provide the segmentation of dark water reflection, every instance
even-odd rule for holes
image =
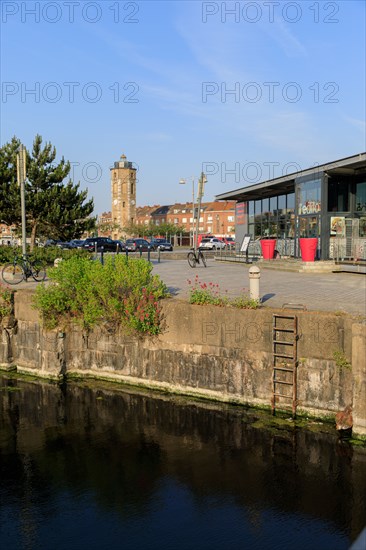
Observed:
[[[254,423],[255,418],[239,408],[217,407],[162,396],[154,397],[99,385],[94,387],[73,383],[63,388],[47,383],[25,381],[2,376],[0,382],[0,549],[168,549],[256,549],[260,550],[291,549],[328,550],[347,549],[366,523],[366,449],[353,449],[339,442],[335,434],[316,434],[303,430],[290,432],[259,429]]]

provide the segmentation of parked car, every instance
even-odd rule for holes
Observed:
[[[202,240],[208,238],[215,238],[215,235],[211,234],[198,234],[197,241],[197,243],[198,247],[199,247]]]
[[[103,237],[93,237],[91,238],[87,238],[84,243],[83,248],[91,252],[95,251],[96,246],[97,248],[97,252],[101,252],[102,250],[105,252],[116,252],[117,248],[116,242],[109,238]]]
[[[213,250],[219,249],[223,249],[227,246],[226,245],[223,241],[215,237],[211,238],[203,238],[199,246],[200,249]]]
[[[116,244],[116,248],[118,245],[118,250],[119,252],[127,250],[126,249],[126,244],[121,240],[116,240],[112,241]]]
[[[59,240],[49,239],[44,243],[44,247],[58,246],[58,245],[62,243],[63,242]]]
[[[128,251],[129,251],[133,252],[142,250],[143,251],[147,251],[152,249],[151,245],[150,244],[147,240],[140,238],[137,238],[133,239],[127,239],[125,245]]]
[[[157,250],[159,249],[162,251],[173,251],[173,247],[171,243],[165,239],[161,238],[155,238],[150,241],[150,244],[153,250]]]
[[[59,240],[50,239],[45,242],[44,247],[49,247],[54,246],[58,248],[65,249],[71,249],[75,247],[69,242],[66,242]]]
[[[226,245],[229,248],[235,248],[236,244],[234,238],[230,237],[225,237],[227,238],[222,238],[222,240]]]
[[[70,242],[73,248],[83,248],[85,241],[84,239],[72,239]]]

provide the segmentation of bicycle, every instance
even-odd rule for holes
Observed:
[[[24,280],[27,281],[28,278],[32,277],[37,282],[42,282],[46,277],[46,272],[45,267],[42,261],[38,260],[31,261],[28,256],[26,256],[19,258],[15,256],[12,263],[5,264],[2,270],[2,277],[5,283],[12,285],[18,284]]]
[[[197,264],[203,263],[204,267],[207,267],[206,260],[201,250],[199,249],[196,250],[196,252],[193,248],[192,251],[188,253],[187,258],[189,264],[191,268],[195,268]]]

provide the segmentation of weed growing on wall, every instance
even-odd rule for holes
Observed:
[[[5,317],[6,317],[12,314],[13,310],[13,295],[14,293],[8,288],[1,283],[0,284],[0,321]]]
[[[89,330],[101,325],[113,330],[121,326],[133,331],[157,335],[161,330],[161,309],[158,301],[168,295],[167,288],[157,275],[152,275],[152,265],[144,259],[130,259],[125,256],[118,255],[106,257],[104,265],[86,258],[74,257],[60,263],[58,267],[49,270],[50,284],[38,286],[34,300],[34,305],[40,312],[44,327],[51,329],[64,326],[71,322],[81,325],[84,329]]]
[[[231,299],[227,295],[227,290],[223,296],[218,284],[211,282],[208,283],[200,281],[198,275],[196,275],[193,281],[188,279],[187,281],[189,286],[189,302],[192,304],[197,304],[202,305],[209,304],[223,307],[224,306],[230,306],[243,309],[257,309],[260,305],[258,301],[250,298],[247,294]]]
[[[351,364],[348,360],[345,354],[342,350],[335,350],[333,353],[333,358],[337,366],[337,367],[342,368],[349,369],[351,368]]]

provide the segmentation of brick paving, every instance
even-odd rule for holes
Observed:
[[[366,275],[354,273],[309,273],[287,272],[261,268],[260,291],[263,305],[271,307],[281,307],[286,303],[302,304],[309,310],[346,312],[358,315],[366,316]],[[202,267],[190,268],[186,260],[162,260],[160,264],[153,260],[154,273],[159,274],[174,295],[183,298],[188,296],[189,285],[187,280],[193,281],[197,274],[200,281],[218,283],[222,294],[227,290],[230,298],[249,292],[249,279],[248,272],[250,265],[235,263],[227,263],[217,262],[213,259],[207,259],[207,268]]]

